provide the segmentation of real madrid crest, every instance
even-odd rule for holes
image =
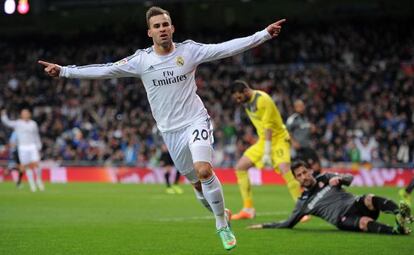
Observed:
[[[178,56],[176,59],[176,64],[179,66],[183,66],[184,64],[184,58],[182,56]]]

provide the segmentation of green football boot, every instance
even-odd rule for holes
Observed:
[[[176,194],[183,194],[183,189],[177,185],[172,185],[172,188]]]
[[[236,247],[236,239],[232,231],[229,226],[226,226],[216,231],[221,239],[223,246],[226,250],[230,250]]]
[[[411,201],[410,194],[407,193],[405,189],[400,189],[399,191],[399,195],[401,199],[402,200],[411,207]]]
[[[175,194],[175,190],[171,187],[169,187],[166,189],[166,193],[169,194]]]
[[[399,208],[400,213],[396,216],[400,215],[401,220],[399,221],[403,221],[407,224],[410,224],[414,222],[414,217],[411,213],[411,209],[409,205],[409,204],[404,201],[400,201]]]

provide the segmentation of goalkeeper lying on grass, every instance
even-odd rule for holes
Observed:
[[[304,161],[297,161],[291,167],[293,175],[299,182],[304,189],[304,191],[299,199],[293,212],[289,218],[285,221],[252,225],[247,228],[252,229],[277,228],[293,228],[300,220],[305,215],[314,215],[323,219],[334,225],[340,230],[355,231],[359,231],[375,233],[405,235],[409,234],[412,230],[407,226],[414,221],[410,208],[405,202],[401,202],[399,206],[394,202],[385,198],[369,194],[361,196],[356,196],[344,190],[341,185],[349,186],[354,178],[350,175],[341,175],[328,173],[313,177],[312,172]],[[377,222],[380,212],[394,214],[396,219],[396,225],[392,227],[382,223]]]

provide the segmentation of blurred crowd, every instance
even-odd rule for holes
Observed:
[[[232,103],[229,88],[232,80],[242,78],[248,80],[253,88],[263,90],[270,94],[278,106],[284,119],[293,113],[293,100],[302,99],[307,106],[306,115],[316,128],[312,143],[325,165],[330,162],[369,162],[380,165],[403,163],[414,164],[414,31],[408,23],[385,22],[353,25],[349,23],[286,28],[279,37],[243,54],[230,58],[201,65],[196,75],[199,94],[212,117],[215,128],[215,166],[231,167],[246,148],[256,140],[255,131],[241,108]],[[143,86],[138,79],[85,80],[69,79],[51,79],[45,76],[36,61],[40,58],[64,65],[114,62],[134,53],[136,49],[151,46],[151,41],[142,39],[145,34],[144,30],[138,37],[135,32],[127,35],[118,35],[108,39],[89,36],[24,40],[13,39],[0,41],[1,58],[0,63],[0,107],[7,109],[11,118],[17,118],[19,107],[28,106],[33,110],[33,117],[39,125],[43,144],[42,158],[75,163],[120,164],[143,167],[156,164],[162,141],[155,126]],[[238,36],[249,34],[234,31],[224,35],[189,34],[188,38],[200,42],[219,42]],[[7,146],[10,130],[1,125],[0,134],[0,159],[7,157]],[[179,34],[177,41],[187,38]]]

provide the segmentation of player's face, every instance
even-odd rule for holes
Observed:
[[[300,184],[301,186],[305,188],[309,188],[313,186],[316,182],[316,181],[312,174],[313,173],[312,170],[309,169],[303,166],[302,166],[294,170],[296,179]]]
[[[172,44],[172,36],[175,30],[174,26],[171,23],[171,18],[166,14],[160,14],[162,15],[157,15],[150,18],[149,21],[150,28],[148,30],[148,36],[152,38],[155,45],[161,46],[165,48]]]
[[[234,93],[233,93],[232,97],[235,102],[239,104],[243,104],[248,102],[249,100],[248,96],[244,93],[240,92],[236,92]]]
[[[30,111],[29,111],[25,109],[26,110],[22,110],[21,113],[21,118],[24,120],[29,120],[31,117]]]
[[[296,112],[300,113],[304,113],[305,109],[305,106],[303,102],[301,101],[297,101],[299,102],[295,102],[294,107]]]

